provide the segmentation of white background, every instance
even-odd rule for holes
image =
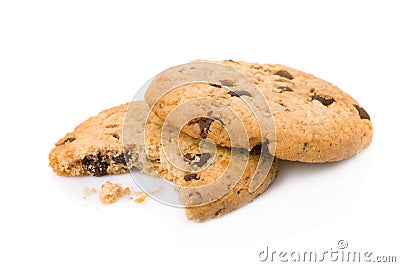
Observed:
[[[245,266],[271,264],[259,262],[258,255],[268,245],[271,250],[301,251],[337,249],[338,239],[347,240],[351,251],[372,251],[377,255],[396,255],[399,262],[399,216],[398,131],[400,91],[398,80],[400,67],[399,16],[395,1],[181,1],[69,1],[0,1],[0,8],[1,175],[0,204],[0,266],[7,266],[162,266],[225,266],[236,263]],[[106,180],[118,181],[137,190],[129,175],[100,178],[65,178],[56,176],[48,166],[48,154],[56,141],[82,121],[104,109],[129,101],[140,86],[149,78],[169,66],[184,63],[195,59],[228,59],[258,62],[280,63],[312,73],[336,84],[357,99],[371,115],[375,131],[372,145],[357,156],[339,163],[314,165],[287,162],[282,164],[279,177],[266,193],[247,206],[222,218],[199,224],[187,221],[182,210],[166,207],[148,198],[142,205],[125,199],[109,206],[100,205],[95,196],[83,199],[84,186],[97,187]]]

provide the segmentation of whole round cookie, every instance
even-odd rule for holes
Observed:
[[[205,114],[182,125],[175,125],[192,137],[202,139],[207,138],[219,145],[241,147],[249,149],[259,144],[266,143],[275,145],[275,156],[281,159],[306,162],[328,162],[341,160],[357,153],[371,143],[373,130],[369,115],[361,105],[348,94],[331,84],[310,74],[281,65],[267,64],[256,64],[227,60],[222,62],[198,61],[170,68],[158,75],[153,81],[146,92],[145,99],[148,104],[153,107],[153,112],[164,121],[180,106],[195,99],[207,97],[217,101],[222,105],[211,104],[203,107]],[[264,136],[257,127],[258,119],[247,110],[252,101],[254,92],[249,90],[238,75],[228,75],[222,71],[218,71],[219,67],[210,70],[210,64],[227,67],[243,74],[259,88],[269,105],[261,108],[267,118],[270,114],[274,122],[274,131],[269,131],[270,125]],[[221,105],[237,112],[239,119],[231,119],[231,116],[215,116]],[[236,130],[236,134],[245,136],[248,143],[243,142],[243,137],[236,142],[232,142],[232,134],[226,129],[239,129],[238,124],[242,124],[246,132]],[[175,113],[171,121],[178,121],[179,114]],[[190,113],[190,109],[186,108],[182,114]]]

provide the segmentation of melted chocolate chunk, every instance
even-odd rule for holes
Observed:
[[[76,140],[76,138],[70,137],[66,139],[61,143],[58,145],[64,145],[64,144],[72,142]]]
[[[200,159],[198,160],[200,161],[193,163],[199,167],[202,167],[208,160],[209,158],[210,160],[211,154],[209,153],[203,153],[201,154],[200,155]]]
[[[370,117],[368,113],[361,107],[357,105],[354,105],[354,106],[357,110],[361,119],[365,119],[370,120]]]
[[[112,159],[114,163],[118,164],[122,164],[126,165],[126,160],[130,161],[129,160],[131,159],[131,155],[127,152],[124,153],[117,156],[114,156]]]
[[[280,90],[279,93],[288,92],[293,92],[293,89],[289,88],[291,87],[282,86],[277,88]]]
[[[197,177],[197,174],[195,173],[189,173],[191,174],[186,174],[184,177],[184,179],[185,181],[198,180],[201,178]]]
[[[195,159],[195,156],[198,154],[190,153],[186,153],[184,156],[184,161],[191,163],[191,161]]]
[[[208,132],[209,134],[209,129],[211,125],[214,120],[215,119],[207,118],[200,118],[198,122],[199,123],[199,127],[201,132],[200,136],[204,139],[207,138]]]
[[[325,106],[329,106],[330,105],[334,102],[335,102],[334,98],[328,95],[321,95],[315,94],[312,96],[312,100],[316,100],[320,102]]]
[[[229,91],[228,93],[231,97],[235,97],[246,96],[252,97],[252,96],[249,92],[245,91]]]
[[[113,162],[117,164],[126,164],[125,158],[124,154],[120,154],[120,155],[112,157]]]
[[[199,166],[197,167],[202,167],[208,160],[211,156],[211,154],[209,153],[196,154],[192,153],[188,153],[184,155],[184,159],[185,161],[190,163],[191,164]]]
[[[282,70],[278,70],[280,71],[275,72],[275,75],[279,75],[280,76],[288,79],[291,80],[293,79],[293,77],[289,72]]]
[[[214,120],[213,118],[201,117],[199,118],[195,118],[188,122],[188,125],[192,125],[196,123],[198,123],[200,130],[200,135],[203,139],[207,138],[207,136],[210,130],[209,129],[212,122],[214,122]]]
[[[233,87],[235,82],[230,80],[220,80],[220,81],[223,86],[232,87]]]
[[[105,162],[107,161],[102,160],[100,156],[98,156],[97,159],[89,158],[84,158],[82,162],[83,164],[90,173],[95,176],[100,177],[98,176],[103,176],[108,174],[107,169],[109,167],[109,163]]]
[[[222,86],[217,84],[211,83],[209,83],[209,85],[214,87],[221,88],[222,88]]]

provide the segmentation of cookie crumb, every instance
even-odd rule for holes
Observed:
[[[87,197],[92,195],[93,194],[97,193],[97,190],[94,188],[85,187],[84,190],[84,199],[88,198]]]
[[[149,195],[150,194],[158,194],[163,187],[161,186],[156,190],[152,191],[148,193],[141,191],[137,192],[133,192],[136,198],[134,198],[130,196],[128,198],[131,200],[135,201],[137,203],[143,203]]]
[[[137,198],[133,199],[136,203],[143,203],[148,196],[148,194],[144,192],[134,192],[134,194],[136,197]]]
[[[123,189],[122,185],[118,183],[114,184],[109,181],[107,181],[101,186],[99,194],[99,199],[101,203],[106,204],[110,204],[115,202],[120,198],[126,195],[130,195],[130,189],[131,188],[127,187]]]

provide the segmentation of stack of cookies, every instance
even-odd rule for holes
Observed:
[[[170,68],[155,77],[146,92],[144,101],[131,102],[103,111],[79,125],[74,131],[58,141],[49,156],[51,166],[57,174],[65,176],[78,176],[87,175],[98,176],[125,173],[133,168],[152,176],[159,176],[175,185],[189,220],[202,221],[225,214],[251,201],[266,190],[278,175],[278,160],[285,160],[316,163],[337,161],[353,156],[371,143],[373,130],[369,115],[362,106],[349,95],[333,85],[312,75],[285,66],[268,64],[254,64],[228,60],[220,62],[198,61]]]

